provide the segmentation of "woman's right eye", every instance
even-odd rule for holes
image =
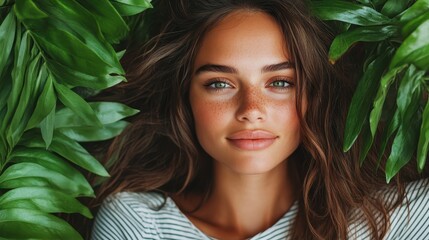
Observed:
[[[210,82],[204,85],[208,88],[214,89],[218,90],[228,88],[232,88],[232,86],[226,82],[222,81],[217,81],[219,80],[211,82]]]

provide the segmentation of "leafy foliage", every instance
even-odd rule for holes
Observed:
[[[89,102],[75,90],[79,87],[95,93],[126,80],[118,58],[121,54],[118,44],[130,34],[129,22],[136,18],[135,15],[151,7],[150,0],[99,0],[95,1],[81,0],[58,1],[54,0],[1,0],[0,5],[0,202],[0,239],[30,238],[35,239],[82,239],[78,232],[65,221],[55,215],[59,213],[77,213],[92,219],[92,215],[88,208],[79,202],[78,197],[94,197],[94,191],[82,173],[82,169],[100,176],[108,176],[107,170],[80,143],[106,140],[118,135],[128,124],[123,119],[138,112],[120,103],[110,102]]]
[[[379,154],[381,158],[387,146],[391,144],[390,153],[386,163],[386,180],[390,181],[395,174],[417,154],[418,170],[423,170],[426,162],[429,144],[429,105],[427,101],[428,92],[429,48],[429,0],[359,0],[355,1],[337,0],[314,0],[311,4],[315,14],[324,20],[340,22],[347,26],[334,40],[330,48],[330,61],[334,63],[357,42],[363,43],[368,50],[365,55],[366,61],[362,75],[352,100],[347,119],[344,139],[344,150],[348,151],[360,135],[364,142],[361,152],[362,162],[371,146],[378,131],[381,132],[381,150]],[[387,105],[388,99],[396,99],[396,103]]]

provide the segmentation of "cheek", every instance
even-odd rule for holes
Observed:
[[[287,101],[289,102],[284,102],[280,104],[273,105],[272,114],[274,123],[278,123],[279,130],[288,135],[292,137],[291,141],[295,137],[299,139],[301,129],[300,128],[300,120],[297,111],[295,101]]]
[[[192,105],[192,110],[196,124],[197,123],[211,122],[220,117],[220,113],[222,112],[222,106],[218,104],[215,104],[211,102],[203,100],[196,100]]]

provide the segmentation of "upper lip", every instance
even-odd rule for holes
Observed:
[[[272,139],[277,137],[277,136],[270,132],[265,130],[244,130],[233,133],[226,138],[228,139],[233,140],[248,139],[246,140],[263,139]]]

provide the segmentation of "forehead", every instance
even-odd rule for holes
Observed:
[[[195,62],[197,64],[206,64],[210,62],[220,62],[228,64],[233,64],[238,61],[242,62],[247,59],[251,63],[257,60],[267,63],[278,63],[289,59],[289,55],[286,50],[287,42],[280,26],[273,17],[260,11],[244,10],[239,10],[228,15],[220,21],[204,35]]]

